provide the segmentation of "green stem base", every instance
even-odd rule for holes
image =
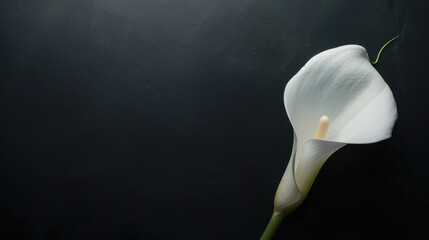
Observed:
[[[271,240],[276,232],[282,221],[287,215],[287,214],[282,213],[278,213],[274,212],[269,222],[260,239],[261,240]]]

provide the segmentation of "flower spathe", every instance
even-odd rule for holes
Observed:
[[[363,47],[356,45],[345,45],[319,53],[309,60],[295,76],[287,83],[284,94],[284,100],[286,111],[294,130],[294,141],[290,160],[277,190],[274,202],[274,214],[288,214],[301,204],[307,195],[318,173],[325,162],[334,152],[347,144],[361,144],[377,142],[389,138],[397,117],[396,104],[392,92],[386,83],[370,62],[366,51]],[[329,126],[323,139],[317,139],[314,135],[322,116],[329,120]]]

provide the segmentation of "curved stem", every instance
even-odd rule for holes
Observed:
[[[398,35],[391,39],[383,45],[381,49],[380,49],[378,53],[375,61],[370,61],[372,65],[373,64],[374,65],[378,63],[380,55],[381,55],[381,53],[386,46],[390,43],[394,41],[395,39],[399,38],[399,33]]]
[[[282,221],[287,215],[287,214],[282,213],[278,213],[274,212],[269,222],[260,239],[261,240],[271,240],[276,232]]]

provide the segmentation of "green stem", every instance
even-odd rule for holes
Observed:
[[[287,215],[288,214],[278,213],[274,212],[269,222],[260,239],[261,240],[271,240],[276,232],[282,221]]]
[[[370,61],[372,65],[373,64],[374,65],[378,63],[380,55],[381,55],[381,53],[385,47],[396,39],[399,38],[399,33],[398,35],[391,39],[383,45],[381,49],[379,51],[375,61]]]

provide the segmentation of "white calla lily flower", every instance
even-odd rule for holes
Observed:
[[[319,53],[309,60],[295,76],[287,83],[284,94],[284,101],[286,110],[294,131],[294,141],[290,160],[276,192],[274,203],[274,212],[269,224],[261,239],[268,239],[284,217],[297,208],[305,199],[318,173],[327,159],[336,151],[347,144],[360,144],[373,143],[389,138],[397,118],[397,110],[395,100],[389,87],[370,62],[365,48],[357,45],[345,45]]]

